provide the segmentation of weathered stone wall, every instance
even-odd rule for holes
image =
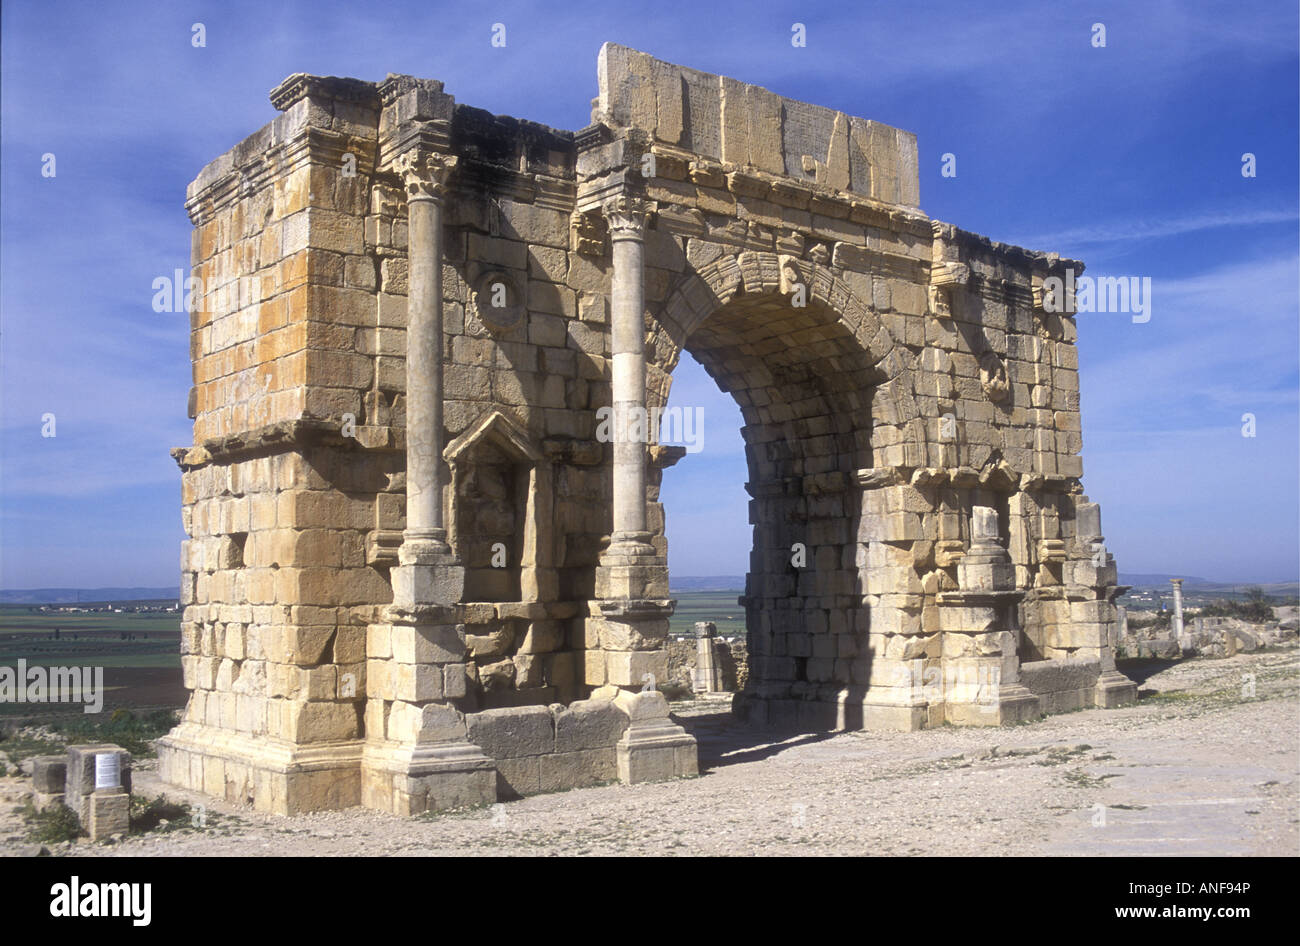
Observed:
[[[739,692],[746,687],[749,677],[747,645],[745,641],[716,638],[712,644],[722,679],[722,690],[729,692]],[[666,688],[673,691],[693,692],[692,674],[698,665],[698,645],[695,639],[671,638],[666,645],[668,670]]]
[[[1152,623],[1138,624],[1133,614],[1122,625],[1116,648],[1126,658],[1152,658],[1175,659],[1186,656],[1225,657],[1240,652],[1249,652],[1266,647],[1283,645],[1296,640],[1296,623],[1294,619],[1263,623],[1250,623],[1238,618],[1189,614],[1186,618],[1183,639],[1178,639],[1168,624]]]
[[[1132,696],[1113,666],[1115,567],[1103,544],[1098,509],[1081,494],[1079,395],[1074,317],[1044,307],[1043,281],[1082,264],[989,241],[921,213],[913,135],[606,45],[592,126],[572,134],[458,105],[438,81],[395,75],[382,83],[293,75],[271,93],[280,117],[204,169],[188,191],[199,307],[192,317],[194,446],[179,449],[187,540],[183,554],[185,721],[163,744],[163,777],[281,811],[363,803],[398,812],[478,797],[495,758],[473,743],[474,714],[629,693],[668,674],[667,548],[659,486],[682,451],[605,442],[600,409],[664,406],[681,351],[688,350],[742,408],[754,539],[745,597],[750,677],[737,706],[750,718],[803,724],[900,727],[1019,719],[1039,704],[1018,678],[1020,663],[1052,659],[1095,666],[1093,700],[1105,706]],[[653,707],[625,703],[619,777],[692,771],[693,743]],[[436,359],[408,357],[408,335],[441,323]],[[936,694],[919,682],[938,670],[959,688]]]

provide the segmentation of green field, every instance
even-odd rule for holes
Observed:
[[[74,666],[90,664],[108,667],[179,667],[179,613],[113,613],[109,612],[59,613],[41,613],[28,605],[0,606],[0,665],[14,666],[20,657],[30,665],[53,665]]]
[[[180,615],[175,612],[40,612],[35,605],[0,605],[0,667],[17,667],[20,659],[28,666],[103,667],[103,707],[110,711],[117,708],[180,708],[187,697],[182,686],[180,655]],[[0,719],[38,721],[53,718],[82,717],[85,704],[74,702],[27,703],[20,700],[0,702]],[[130,603],[114,602],[119,607]]]
[[[736,601],[744,592],[737,590],[724,592],[714,591],[686,592],[675,592],[670,596],[677,600],[677,607],[670,621],[670,634],[682,636],[694,636],[694,623],[701,621],[715,622],[719,636],[745,636],[745,611]]]

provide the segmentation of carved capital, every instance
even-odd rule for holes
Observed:
[[[607,200],[601,205],[601,210],[608,223],[611,237],[615,241],[627,239],[643,240],[647,222],[654,209],[653,203],[642,199],[625,195],[621,195]]]
[[[446,196],[448,179],[458,163],[457,157],[431,151],[425,148],[415,147],[397,156],[393,162],[393,169],[402,178],[408,201],[421,200],[433,200],[441,202]]]

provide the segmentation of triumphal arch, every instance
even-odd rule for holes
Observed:
[[[381,82],[293,74],[270,94],[280,116],[206,167],[190,186],[194,445],[172,451],[183,472],[183,667],[190,698],[181,723],[159,746],[164,779],[278,813],[359,805],[408,814],[620,779],[632,783],[696,773],[696,746],[652,683],[665,677],[670,601],[660,484],[684,450],[662,444],[634,418],[665,404],[677,360],[688,351],[740,405],[754,541],[744,597],[751,673],[733,711],[757,725],[896,729],[1006,723],[1057,710],[1123,704],[1136,690],[1114,666],[1116,568],[1102,537],[1098,507],[1083,495],[1075,320],[1070,305],[1049,305],[1043,281],[1083,271],[1079,262],[992,241],[930,218],[920,209],[916,137],[907,132],[606,44],[590,126],[569,133],[458,104],[439,81],[394,74]]]

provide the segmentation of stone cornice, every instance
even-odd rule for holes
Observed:
[[[1032,250],[1020,246],[993,240],[980,234],[962,229],[951,224],[935,220],[933,224],[935,238],[965,251],[967,258],[971,251],[987,254],[997,259],[1026,267],[1036,274],[1063,274],[1066,269],[1072,269],[1076,277],[1083,272],[1085,264],[1081,261],[1061,256],[1057,253]]]
[[[369,176],[375,171],[375,143],[321,127],[308,126],[301,135],[252,154],[250,160],[238,166],[233,165],[187,197],[185,207],[193,224],[202,225],[217,212],[239,199],[269,186],[276,178],[285,176],[303,164],[325,164],[338,167],[346,153],[354,156],[358,175]]]
[[[285,111],[304,98],[328,99],[375,109],[380,108],[380,95],[375,83],[360,79],[330,76],[320,76],[304,73],[295,73],[285,79],[269,93],[271,103],[278,111]]]
[[[402,95],[412,91],[423,92],[441,95],[446,93],[443,81],[432,79],[425,79],[406,74],[394,74],[390,73],[385,79],[377,84],[377,94],[382,107],[386,108],[393,104]]]
[[[348,449],[386,453],[405,450],[405,431],[401,428],[373,428],[357,427],[357,437],[343,436],[341,421],[307,417],[272,424],[218,438],[210,438],[190,447],[174,447],[169,452],[181,470],[197,469],[215,462],[221,463],[262,455],[289,452],[307,446],[330,446]]]
[[[689,179],[698,186],[724,189],[737,198],[758,198],[786,208],[802,210],[837,219],[846,219],[862,225],[927,237],[931,236],[931,219],[921,211],[880,201],[861,195],[838,191],[804,181],[760,171],[752,167],[743,167],[701,159],[687,151],[678,152],[656,144],[652,153],[690,161]]]

